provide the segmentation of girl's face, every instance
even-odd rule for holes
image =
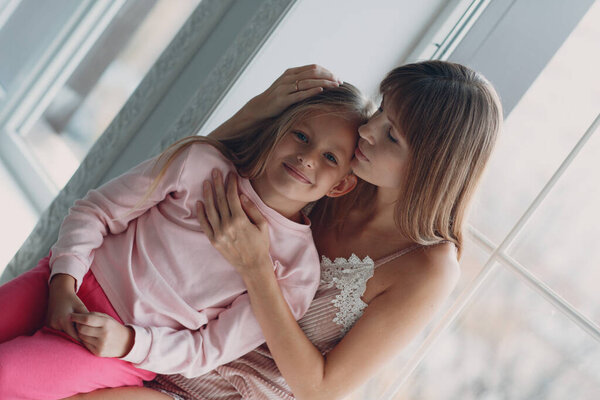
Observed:
[[[378,187],[398,189],[402,187],[404,174],[410,155],[410,150],[405,137],[397,128],[392,125],[383,102],[378,111],[371,117],[367,123],[359,127],[359,139],[354,158],[351,165],[354,173],[362,179]]]
[[[266,163],[265,170],[261,176],[253,181],[256,190],[268,205],[268,196],[275,196],[288,202],[308,203],[317,200],[326,195],[335,196],[345,194],[355,186],[356,178],[350,174],[350,164],[356,144],[356,123],[335,115],[327,114],[316,114],[293,124],[275,148]]]

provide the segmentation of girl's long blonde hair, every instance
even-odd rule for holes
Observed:
[[[391,71],[381,83],[380,88],[391,122],[406,136],[412,155],[406,170],[404,189],[397,203],[395,211],[395,221],[401,235],[416,243],[427,245],[446,240],[455,243],[460,256],[463,243],[463,228],[467,208],[491,153],[502,123],[502,108],[497,94],[492,86],[482,75],[463,65],[441,61],[425,61],[399,67]],[[324,199],[317,206],[325,217],[333,211],[336,219],[328,220],[339,228],[343,225],[343,217],[353,207],[367,210],[377,192],[377,188],[362,181],[351,194],[338,199]]]
[[[134,209],[145,202],[156,188],[167,169],[176,157],[188,147],[194,143],[208,143],[216,147],[228,158],[233,162],[239,174],[244,177],[250,179],[258,178],[263,172],[268,158],[285,134],[296,122],[309,117],[324,114],[333,114],[355,122],[357,127],[366,122],[373,111],[374,105],[355,87],[348,83],[343,83],[338,87],[325,90],[314,96],[292,105],[276,117],[267,120],[247,130],[237,133],[230,137],[218,140],[203,136],[188,136],[172,144],[158,156],[153,168],[160,168],[158,174],[151,184],[147,192]]]

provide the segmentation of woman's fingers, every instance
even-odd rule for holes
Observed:
[[[219,170],[215,169],[212,174],[217,206],[221,221],[224,222],[228,221],[231,215],[231,213],[225,192],[222,173]]]
[[[303,80],[299,80],[297,84],[298,88],[298,91],[302,91],[311,89],[319,87],[324,88],[338,87],[340,85],[336,82],[322,79],[305,79]]]
[[[315,95],[328,88],[339,86],[342,82],[335,75],[325,68],[314,64],[288,69],[271,84],[265,91],[254,97],[246,104],[242,110],[244,114],[249,115],[251,120],[260,121],[264,119],[274,117],[278,115],[288,107],[296,102]]]
[[[266,220],[260,212],[256,206],[246,195],[242,194],[240,197],[243,210],[248,217],[252,223],[259,227],[260,230],[267,226]]]
[[[212,186],[209,181],[204,181],[203,186],[204,204],[205,214],[213,230],[214,231],[218,231],[220,227],[220,217],[216,208],[213,193]]]
[[[238,193],[237,181],[237,177],[235,173],[229,172],[227,179],[227,200],[233,217],[239,217],[245,215],[241,205]]]
[[[343,82],[331,72],[325,68],[317,66],[317,68],[310,70],[303,71],[295,75],[294,79],[301,81],[308,80],[322,80],[339,84]]]
[[[341,84],[336,81],[326,79],[310,78],[305,79],[298,79],[286,83],[282,83],[279,90],[281,90],[286,93],[291,94],[298,92],[301,92],[318,88],[322,89],[333,88],[337,87]]]
[[[228,177],[227,196],[230,208],[234,217],[238,216],[248,220],[252,223],[260,228],[263,224],[266,225],[266,220],[252,201],[244,194],[238,195],[237,178],[234,173],[230,173]]]
[[[315,64],[310,64],[306,65],[297,67],[293,67],[286,70],[283,75],[289,74],[292,75],[300,73],[305,71],[314,70],[319,66]]]
[[[311,90],[318,87],[325,89],[339,86],[342,82],[333,73],[326,69],[317,65],[310,65],[301,67],[289,69],[276,80],[272,87],[273,90],[277,89],[289,94],[301,91]],[[310,93],[319,93],[317,91]]]
[[[332,72],[325,68],[321,66],[315,64],[307,65],[286,70],[282,76],[292,77],[297,80],[312,79],[316,78],[319,79],[325,79],[336,82],[341,83],[342,81],[337,78]]]
[[[203,231],[207,236],[210,242],[213,242],[214,238],[214,232],[206,216],[204,204],[200,200],[197,203],[197,218],[200,224]]]
[[[315,87],[317,88],[313,88],[296,92],[290,94],[290,104],[292,104],[303,100],[311,97],[318,94],[323,91],[323,87]]]

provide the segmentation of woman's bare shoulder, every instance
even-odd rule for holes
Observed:
[[[456,247],[451,243],[443,243],[431,246],[425,246],[402,257],[396,260],[394,267],[398,273],[395,274],[393,282],[388,288],[392,290],[405,290],[407,285],[420,287],[424,289],[431,289],[448,294],[454,287],[460,275],[460,267],[457,258]]]
[[[460,269],[457,257],[457,250],[454,244],[450,242],[446,242],[438,244],[423,247],[421,252],[417,252],[418,261],[424,268],[439,272],[454,273],[459,272]]]

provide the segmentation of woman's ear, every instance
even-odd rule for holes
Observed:
[[[357,184],[357,178],[354,174],[350,173],[340,180],[335,186],[333,186],[325,196],[332,197],[338,197],[347,194],[355,188]]]

